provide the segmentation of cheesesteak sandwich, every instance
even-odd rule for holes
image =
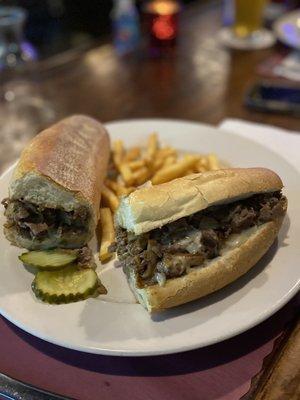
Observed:
[[[49,303],[59,304],[82,300],[100,293],[106,293],[106,289],[101,283],[95,271],[95,264],[92,252],[87,245],[94,233],[98,222],[101,192],[108,165],[110,150],[109,137],[103,126],[97,121],[87,116],[75,115],[61,121],[37,135],[24,150],[16,167],[9,188],[9,197],[3,200],[7,221],[4,226],[5,237],[14,245],[32,250],[18,257],[27,266],[33,267],[37,272],[31,287],[38,298]]]
[[[38,134],[23,151],[14,172],[9,189],[9,197],[3,201],[7,221],[4,227],[4,232],[8,240],[15,245],[31,250],[46,249],[57,247],[72,248],[82,247],[90,240],[94,232],[98,219],[102,184],[106,173],[109,156],[109,138],[105,129],[98,121],[86,116],[77,115],[67,118]]]
[[[199,298],[215,291],[234,281],[253,267],[269,248],[277,236],[287,209],[287,198],[281,194],[282,181],[274,172],[263,168],[232,169],[213,171],[186,176],[161,185],[140,188],[123,199],[116,214],[116,222],[117,228],[115,248],[131,287],[138,301],[150,312],[161,310],[182,304]]]

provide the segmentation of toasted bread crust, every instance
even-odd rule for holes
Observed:
[[[277,174],[269,169],[261,168],[237,168],[235,169],[227,169],[196,174],[186,176],[161,185],[147,187],[136,190],[122,200],[116,215],[116,223],[127,230],[139,234],[147,232],[183,217],[190,215],[216,204],[224,203],[248,197],[254,194],[281,190],[283,185],[281,180]]]
[[[89,117],[81,115],[74,115],[59,122],[43,131],[35,137],[23,151],[13,176],[13,181],[19,180],[27,174],[32,172],[48,178],[52,182],[62,187],[64,190],[73,192],[80,200],[85,200],[88,204],[92,206],[95,218],[98,219],[99,208],[102,186],[103,181],[106,173],[109,156],[109,137],[104,127],[97,121]]]

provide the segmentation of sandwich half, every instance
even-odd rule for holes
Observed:
[[[115,248],[131,288],[139,302],[150,312],[154,312],[172,307],[200,298],[229,284],[247,272],[267,251],[277,236],[287,209],[287,199],[281,192],[283,185],[281,180],[275,172],[262,168],[228,169],[190,175],[161,185],[144,187],[123,198],[116,214],[116,226],[117,230]]]
[[[12,180],[9,187],[9,197],[3,200],[7,220],[4,226],[4,232],[8,240],[14,245],[32,250],[47,249],[58,247],[69,248],[79,248],[85,245],[92,237],[99,217],[99,210],[102,185],[106,173],[109,157],[109,137],[101,123],[89,117],[81,115],[74,115],[59,122],[37,135],[24,150],[14,171]]]

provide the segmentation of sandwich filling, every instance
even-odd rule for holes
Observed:
[[[21,200],[23,199],[13,200],[8,198],[1,201],[5,208],[5,215],[7,219],[5,226],[8,229],[16,229],[18,233],[27,238],[41,243],[45,238],[53,238],[54,235],[57,239],[62,238],[68,240],[76,235],[79,236],[86,233],[88,228],[89,212],[85,207],[79,207],[78,209],[69,212],[59,209],[48,208],[28,202]]]
[[[126,274],[135,274],[137,287],[141,288],[150,285],[158,284],[163,285],[167,279],[175,278],[187,274],[190,268],[203,265],[206,260],[215,258],[221,254],[222,250],[231,239],[246,230],[273,220],[285,213],[287,199],[278,191],[271,193],[257,194],[245,199],[217,206],[212,206],[206,209],[168,224],[162,227],[140,235],[135,235],[120,227],[117,228],[116,237],[116,242],[112,245],[110,250],[116,250],[119,259]]]

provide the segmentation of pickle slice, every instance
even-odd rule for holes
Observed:
[[[76,260],[78,256],[76,252],[67,250],[57,249],[56,250],[34,251],[27,252],[22,254],[19,258],[23,263],[32,267],[35,267],[41,270],[46,270],[44,271],[60,269],[70,264]]]
[[[75,265],[70,265],[61,270],[55,271],[38,271],[32,284],[32,289],[37,298],[49,303],[56,304],[68,303],[83,300],[95,294],[99,294],[98,289],[101,285],[98,279],[96,272],[92,269],[80,269]]]

